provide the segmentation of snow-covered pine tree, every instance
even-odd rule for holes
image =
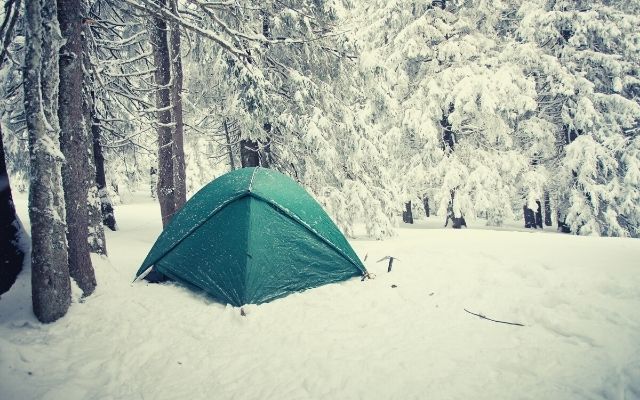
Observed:
[[[391,169],[406,199],[422,200],[425,195],[437,206],[439,215],[456,217],[481,215],[488,218],[490,224],[498,224],[512,217],[512,201],[519,174],[528,164],[516,145],[514,135],[517,124],[535,108],[535,86],[517,65],[500,57],[502,47],[493,31],[484,25],[486,21],[478,16],[484,10],[478,5],[448,2],[442,7],[410,1],[367,4],[358,14],[374,20],[363,33],[364,53],[363,60],[374,65],[363,65],[381,77],[373,82],[386,81],[380,89],[371,88],[370,100],[385,106],[371,107],[370,121],[379,121],[380,130],[387,132],[388,147],[397,161]]]
[[[250,2],[233,5],[193,2],[191,13],[201,12],[210,19],[200,26],[207,34],[196,31],[197,36],[191,58],[185,61],[185,68],[192,73],[186,84],[188,91],[187,102],[200,105],[190,109],[203,117],[194,119],[199,125],[210,124],[211,129],[224,132],[225,123],[233,125],[239,141],[229,153],[227,139],[221,141],[217,158],[227,161],[241,153],[253,156],[252,164],[268,165],[291,175],[314,193],[343,228],[352,234],[354,217],[368,222],[370,232],[379,238],[390,233],[388,209],[385,204],[389,192],[387,186],[376,183],[385,177],[384,164],[376,161],[385,150],[377,148],[367,137],[367,130],[354,112],[359,106],[351,60],[355,57],[352,46],[338,30],[339,2],[308,2],[292,5],[282,2],[268,2],[254,8]],[[212,49],[210,40],[214,32],[225,43]],[[205,115],[197,109],[217,112],[218,116]]]
[[[522,20],[517,35],[524,41],[539,46],[548,62],[545,68],[554,67],[561,72],[557,77],[548,77],[549,85],[563,90],[556,95],[559,113],[555,120],[559,154],[554,163],[560,168],[556,178],[554,193],[560,217],[574,233],[589,235],[638,236],[637,206],[631,206],[627,199],[638,197],[639,186],[626,184],[634,181],[638,165],[637,154],[634,150],[640,111],[637,94],[637,61],[640,57],[638,46],[634,41],[634,27],[640,23],[637,1],[604,3],[584,0],[580,1],[528,2],[518,11]],[[557,63],[552,62],[552,57],[557,59]]]
[[[90,102],[94,105],[91,110],[92,130],[96,176],[104,223],[112,230],[116,228],[114,205],[126,197],[127,193],[150,181],[150,169],[158,170],[154,148],[156,140],[152,132],[155,110],[153,84],[151,78],[154,72],[145,19],[122,2],[107,0],[98,0],[91,3],[88,22],[87,43],[91,63],[87,67],[89,82],[85,85],[89,91]]]

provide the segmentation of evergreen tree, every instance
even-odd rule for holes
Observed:
[[[554,193],[561,218],[574,233],[587,235],[638,236],[637,207],[630,207],[627,198],[637,198],[639,187],[625,183],[634,181],[638,164],[637,155],[634,151],[640,108],[637,95],[637,64],[640,54],[634,39],[634,28],[640,21],[637,11],[639,5],[637,1],[603,3],[583,0],[579,1],[531,2],[522,6],[519,12],[522,19],[518,34],[522,39],[535,44],[547,61],[546,69],[553,68],[562,72],[547,80],[557,93],[555,131],[558,136],[558,157],[551,161],[559,167]]]

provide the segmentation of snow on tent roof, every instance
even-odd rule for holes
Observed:
[[[299,185],[288,177],[273,170],[256,167],[239,169],[217,178],[195,194],[175,216],[159,237],[136,274],[137,278],[151,268],[175,280],[202,289],[219,301],[237,306],[250,303],[258,304],[298,291],[366,274],[366,269],[345,238],[320,205]]]

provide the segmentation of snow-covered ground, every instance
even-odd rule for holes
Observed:
[[[224,306],[174,284],[131,283],[135,272],[160,230],[158,207],[143,198],[117,208],[120,231],[108,234],[109,259],[94,258],[99,286],[94,295],[81,302],[76,297],[67,316],[54,324],[40,325],[31,312],[29,272],[23,272],[15,286],[0,299],[0,400],[52,399],[584,399],[640,399],[640,240],[580,237],[552,233],[478,229],[454,230],[432,229],[442,221],[400,229],[398,236],[388,241],[352,240],[352,244],[376,278],[362,282],[358,279],[314,289],[258,306],[245,306],[246,317],[236,308]],[[500,320],[521,323],[524,327],[496,323],[467,314],[464,309]],[[378,259],[389,254],[399,258],[390,274]],[[25,199],[18,199],[19,213],[26,220]]]

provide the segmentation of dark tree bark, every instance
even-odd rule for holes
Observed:
[[[581,129],[577,129],[571,128],[568,126],[566,124],[563,128],[563,132],[565,143],[567,145],[572,143],[579,136],[583,134],[583,132]]]
[[[151,198],[156,199],[157,197],[157,187],[158,183],[157,176],[157,168],[151,165],[149,173],[150,181],[150,190]]]
[[[271,25],[270,16],[268,12],[264,10],[261,11],[262,17],[262,31],[265,38],[270,39],[272,38],[271,31]],[[269,47],[269,43],[264,43],[263,46],[267,48]]]
[[[173,156],[173,137],[171,103],[171,65],[170,50],[168,40],[168,27],[166,21],[153,15],[150,19],[150,39],[153,50],[155,69],[154,78],[157,86],[156,93],[158,148],[158,179],[157,192],[160,205],[163,228],[169,223],[175,211],[175,204]],[[166,6],[166,0],[157,0],[158,5]]]
[[[272,132],[272,126],[271,122],[267,121],[263,125],[266,135],[266,144],[260,148],[258,154],[259,158],[260,166],[267,168],[269,168],[271,163],[271,154],[270,143],[271,139],[270,136]],[[272,24],[269,11],[262,10],[262,31],[265,38],[270,39],[272,38]],[[269,43],[263,43],[264,47],[267,48],[269,47]]]
[[[558,211],[556,215],[558,227],[557,230],[563,233],[571,233],[571,229],[567,223],[566,225],[566,218],[567,217],[563,218],[560,212]]]
[[[525,204],[523,207],[523,212],[525,224],[524,227],[527,228],[536,228],[535,217],[534,211],[526,206]]]
[[[412,213],[412,206],[411,201],[405,203],[405,211],[403,211],[403,222],[406,223],[412,224],[414,223]]]
[[[546,226],[552,226],[551,210],[551,206],[549,194],[546,190],[544,193],[544,222]]]
[[[535,224],[537,228],[543,229],[542,216],[542,209],[541,202],[537,200],[536,199],[537,209],[535,215]]]
[[[108,192],[106,180],[105,161],[101,141],[101,123],[97,109],[95,90],[94,86],[95,82],[94,74],[88,55],[91,50],[87,50],[85,60],[87,65],[85,69],[88,71],[85,78],[88,80],[88,114],[87,118],[90,126],[90,139],[92,143],[92,148],[93,164],[95,167],[95,185],[97,189],[97,194],[99,199],[102,224],[107,226],[111,231],[116,231],[117,227],[113,205]],[[89,47],[86,41],[87,47]]]
[[[523,207],[523,214],[525,223],[524,227],[527,228],[537,229],[538,228],[543,229],[542,216],[542,207],[541,202],[537,200],[536,202],[537,206],[536,211],[527,207],[525,204]]]
[[[241,166],[242,168],[251,167],[255,167],[260,166],[259,146],[257,141],[248,140],[240,140],[240,148]]]
[[[117,225],[114,212],[113,204],[110,198],[107,188],[104,157],[100,140],[101,135],[100,122],[94,105],[91,111],[91,130],[93,142],[93,153],[96,170],[96,183],[98,190],[98,195],[100,200],[102,219],[103,224],[113,231],[117,231]]]
[[[453,217],[452,220],[452,228],[455,229],[461,229],[464,225],[465,229],[467,226],[464,217]]]
[[[173,154],[174,195],[175,207],[174,212],[179,211],[186,202],[186,178],[184,148],[184,133],[183,110],[182,96],[183,86],[183,74],[181,56],[181,46],[180,27],[176,22],[171,25],[170,35],[172,76],[172,83],[171,98],[173,109],[172,115],[174,124],[173,135],[173,144],[172,148]],[[177,0],[169,0],[173,13],[177,15]]]
[[[256,167],[258,166],[266,168],[270,168],[271,154],[270,145],[268,144],[262,146],[260,142],[248,139],[244,139],[240,141],[240,154],[241,166],[242,168],[251,167]],[[269,134],[271,131],[271,124],[265,124],[264,128]]]
[[[463,215],[456,217],[453,208],[455,197],[455,190],[451,190],[451,199],[448,205],[447,210],[447,217],[445,223],[446,228],[450,219],[451,220],[453,229],[461,229],[462,226],[467,227],[466,222]]]
[[[271,146],[270,144],[271,140],[272,124],[268,122],[263,125],[263,127],[266,133],[267,138],[267,142],[262,146],[260,146],[258,156],[259,154],[260,166],[266,168],[270,168],[272,160]]]
[[[89,218],[88,195],[90,177],[89,160],[89,146],[88,133],[84,122],[83,93],[84,76],[83,71],[83,27],[82,18],[86,13],[84,0],[58,0],[58,18],[61,32],[65,42],[60,51],[59,71],[60,77],[58,115],[61,129],[60,146],[66,161],[63,165],[62,172],[66,209],[67,239],[69,250],[69,273],[83,291],[84,296],[88,296],[95,290],[96,280],[90,256],[89,237]]]
[[[92,120],[94,107],[93,72],[89,54],[91,50],[87,38],[90,29],[86,28],[82,38],[83,56],[83,118],[87,149],[88,153],[88,174],[87,178],[88,194],[88,202],[87,202],[89,221],[89,237],[88,235],[89,248],[92,253],[107,255],[106,240],[102,218],[102,206],[99,191],[96,180],[96,168],[94,151],[93,128],[93,124]]]
[[[228,153],[229,157],[229,163],[231,171],[235,170],[235,164],[232,145],[230,136],[229,131],[227,119],[225,118],[223,122],[223,126],[225,134],[225,139]]]
[[[19,243],[21,226],[16,213],[11,191],[9,178],[6,166],[1,127],[0,125],[0,294],[7,292],[15,282],[16,278],[22,269],[25,254]]]
[[[95,172],[96,171],[94,162],[95,158],[93,154],[93,139],[89,145],[89,151],[90,177],[88,195],[89,225],[89,235],[88,239],[90,252],[107,256],[106,239],[104,229],[101,195],[95,180],[96,175]],[[92,121],[88,112],[86,120],[87,131],[91,132]]]
[[[430,212],[429,201],[427,196],[426,195],[423,199],[423,203],[426,216],[428,219],[430,216]]]
[[[434,7],[439,7],[444,10],[446,6],[446,0],[432,0],[431,5]]]
[[[32,297],[34,313],[41,322],[52,322],[65,315],[71,302],[71,294],[64,215],[65,211],[61,172],[62,159],[59,153],[59,130],[57,118],[58,56],[61,39],[59,35],[56,4],[54,0],[33,0],[25,2],[25,48],[24,91],[26,124],[29,136],[30,172],[29,212],[31,227],[32,245],[31,256],[32,278]]]
[[[453,113],[454,107],[451,103],[448,113],[442,116],[440,123],[442,130],[442,143],[444,152],[450,152],[454,150],[455,144],[455,135],[453,131],[452,126],[448,119],[448,116],[452,111]]]

